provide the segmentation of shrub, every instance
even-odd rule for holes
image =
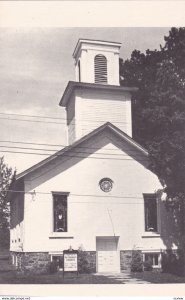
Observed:
[[[131,271],[134,272],[139,272],[143,271],[143,263],[141,251],[137,250],[133,250],[132,253],[131,267]]]
[[[58,265],[56,261],[53,261],[49,263],[49,273],[52,274],[56,273],[58,270]]]
[[[182,275],[183,275],[184,257],[182,251],[178,250],[175,252],[174,252],[171,250],[167,250],[166,252],[162,253],[162,262],[161,260],[162,270],[163,272],[170,273],[181,276]]]
[[[88,254],[81,246],[78,250],[78,269],[79,273],[89,273],[91,272],[91,268],[90,261],[88,255]]]
[[[143,264],[145,272],[146,271],[151,271],[153,269],[152,265],[152,261],[150,260],[145,261]]]

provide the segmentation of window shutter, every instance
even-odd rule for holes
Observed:
[[[94,60],[95,76],[95,83],[102,84],[100,83],[105,84],[107,83],[107,60],[105,56],[103,55],[96,55]]]

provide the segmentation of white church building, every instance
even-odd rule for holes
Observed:
[[[130,270],[132,251],[138,249],[141,253],[144,260],[150,256],[154,268],[161,268],[161,253],[168,248],[167,237],[174,233],[171,215],[158,195],[157,191],[162,188],[157,176],[149,170],[148,152],[132,138],[132,127],[131,96],[138,88],[120,86],[119,79],[119,54],[121,43],[80,39],[77,44],[73,54],[75,62],[76,81],[69,82],[60,101],[60,106],[66,110],[66,123],[68,138],[68,143],[66,147],[18,175],[13,187],[15,191],[11,196],[11,225],[10,248],[13,263],[18,269],[39,272],[45,272],[50,261],[58,259],[59,264],[62,260],[63,252],[71,247],[76,250],[81,246],[87,252],[91,266],[92,272],[118,272]],[[173,243],[173,250],[178,247]]]

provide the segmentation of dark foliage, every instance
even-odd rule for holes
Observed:
[[[183,249],[185,248],[185,153],[185,58],[185,28],[171,28],[168,36],[164,37],[164,47],[160,46],[159,50],[148,50],[144,53],[134,49],[130,59],[125,61],[120,60],[120,79],[121,85],[130,86],[135,86],[139,88],[138,92],[133,96],[132,103],[133,127],[133,138],[146,148],[149,153],[149,167],[158,177],[163,187],[163,190],[166,194],[166,206],[173,210],[174,226],[178,226],[178,230],[180,237],[177,245]],[[179,216],[177,220],[177,211]]]
[[[153,267],[152,266],[152,261],[150,260],[146,260],[148,261],[143,262],[143,266],[145,271],[152,271]]]
[[[57,272],[58,270],[58,265],[56,261],[53,261],[49,263],[49,268],[48,266],[49,272],[49,274],[53,274]]]
[[[172,28],[169,33],[169,36],[164,37],[165,45],[159,50],[152,51],[148,50],[144,54],[136,50],[132,53],[130,60],[120,62],[121,85],[136,86],[140,89],[133,97],[133,137],[149,151],[150,159],[150,168],[157,174],[167,193],[169,198],[181,202],[185,194],[185,150],[185,58],[185,28]]]
[[[90,261],[88,255],[89,254],[80,247],[78,250],[78,269],[79,273],[90,273],[91,271],[91,266]]]
[[[7,197],[8,193],[7,190],[8,190],[12,180],[13,176],[12,172],[12,168],[10,168],[6,165],[4,161],[4,157],[1,157],[0,160],[0,248],[9,248],[9,239],[10,239],[9,235],[9,231],[10,211],[10,205],[9,201]]]
[[[142,272],[143,270],[143,263],[141,251],[137,250],[133,250],[132,253],[131,267],[131,271],[134,272]]]
[[[162,271],[166,273],[170,273],[180,276],[182,276],[184,271],[183,265],[184,267],[184,256],[183,252],[179,250],[175,253],[171,250],[167,250],[166,252],[162,254]]]

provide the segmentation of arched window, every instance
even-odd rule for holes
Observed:
[[[106,56],[98,54],[100,55],[96,55],[94,59],[94,63],[95,79],[95,83],[101,83],[99,84],[103,83],[103,84],[107,83],[107,61]]]

